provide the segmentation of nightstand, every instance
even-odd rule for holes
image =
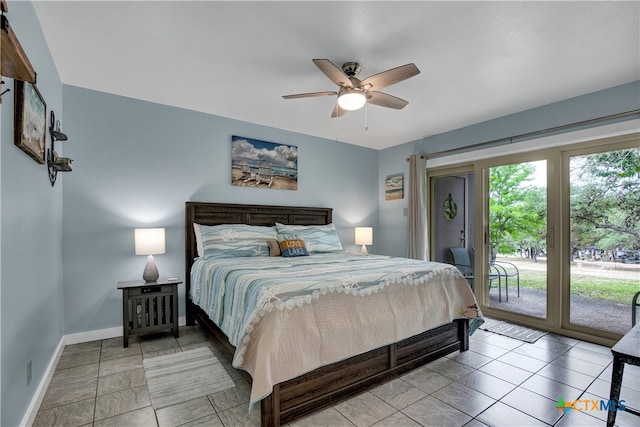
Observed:
[[[178,295],[177,286],[183,281],[178,278],[162,278],[154,282],[148,283],[143,280],[127,281],[118,282],[117,288],[123,290],[123,347],[128,347],[129,335],[134,334],[140,335],[169,329],[173,331],[175,337],[179,338],[178,321]]]

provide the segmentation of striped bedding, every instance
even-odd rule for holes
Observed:
[[[250,373],[253,378],[251,405],[268,395],[274,384],[293,378],[317,368],[412,336],[460,318],[469,318],[471,334],[484,320],[464,276],[452,265],[376,255],[359,255],[337,252],[293,258],[267,257],[216,259],[199,258],[194,262],[191,273],[191,298],[220,328],[236,348],[233,365]]]

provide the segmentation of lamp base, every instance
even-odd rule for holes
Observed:
[[[360,251],[361,254],[368,254],[367,250],[366,245],[363,244]]]
[[[159,273],[154,259],[152,255],[149,255],[147,260],[143,274],[143,279],[148,283],[156,282],[159,277]]]

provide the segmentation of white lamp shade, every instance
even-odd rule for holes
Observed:
[[[135,255],[148,255],[163,254],[166,252],[165,243],[165,228],[147,228],[143,229],[135,229]]]
[[[338,103],[341,108],[348,111],[358,110],[364,106],[366,102],[366,98],[363,92],[356,89],[348,89],[338,96]]]
[[[355,245],[371,245],[373,242],[373,227],[355,227]]]

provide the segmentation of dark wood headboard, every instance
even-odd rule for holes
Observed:
[[[197,255],[197,250],[193,224],[211,225],[230,224],[245,224],[263,226],[273,226],[277,222],[284,224],[299,225],[325,225],[332,222],[332,208],[280,206],[237,204],[229,204],[198,202],[186,202],[185,235],[185,272],[187,324],[194,324],[190,312],[190,273],[192,264]]]

